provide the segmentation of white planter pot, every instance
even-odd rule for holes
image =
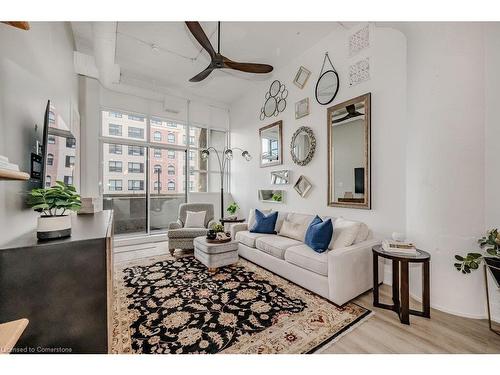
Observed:
[[[37,238],[40,240],[45,240],[61,238],[67,237],[71,236],[71,218],[69,214],[64,216],[38,217],[37,234]]]

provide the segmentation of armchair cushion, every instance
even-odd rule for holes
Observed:
[[[185,228],[196,228],[205,227],[205,221],[206,211],[186,211]]]
[[[196,212],[204,211],[206,212],[204,220],[204,227],[207,228],[210,221],[214,219],[214,208],[213,204],[199,203],[184,203],[179,206],[179,212],[178,219],[181,223],[183,227],[185,226],[187,214],[187,211],[191,211]]]
[[[204,236],[208,233],[206,228],[181,228],[179,229],[169,230],[168,233],[168,237],[169,239],[178,238],[194,238],[200,236]]]

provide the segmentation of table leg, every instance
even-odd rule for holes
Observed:
[[[399,292],[400,294],[399,285],[399,261],[395,260],[392,260],[392,297],[394,305],[394,310],[399,313],[400,311],[400,299]]]
[[[422,264],[422,283],[423,297],[422,295],[423,316],[430,319],[430,262],[427,261]]]
[[[374,252],[373,253],[373,305],[376,306],[379,304],[379,290],[378,271],[378,254]]]
[[[403,324],[410,324],[409,317],[409,265],[407,260],[401,260],[401,306],[400,319]]]

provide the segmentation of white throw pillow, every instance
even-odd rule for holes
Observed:
[[[298,240],[303,242],[305,238],[305,233],[307,229],[303,224],[297,223],[292,222],[287,220],[284,220],[279,232],[278,235]]]
[[[333,224],[334,229],[332,239],[329,248],[334,249],[346,247],[351,246],[354,242],[357,236],[360,229],[361,223],[359,222],[351,221],[338,217]]]
[[[369,229],[367,225],[365,223],[361,222],[360,223],[360,227],[357,235],[355,239],[354,244],[357,244],[366,240],[367,240],[369,233]]]
[[[204,228],[205,226],[205,221],[206,211],[201,211],[197,212],[191,211],[186,211],[186,221],[184,227],[187,228]]]

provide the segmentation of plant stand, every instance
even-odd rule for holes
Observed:
[[[500,271],[500,268],[490,265],[486,265],[485,263],[484,268],[485,283],[486,293],[487,304],[488,320],[489,328],[490,330],[498,335],[500,335],[500,331],[493,329],[492,325],[491,316],[490,306],[489,295],[488,280],[487,269],[490,268],[490,267]]]

